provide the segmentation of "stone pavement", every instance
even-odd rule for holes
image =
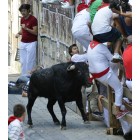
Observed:
[[[26,140],[124,140],[122,136],[107,135],[106,132],[106,127],[103,122],[95,121],[91,121],[90,124],[83,124],[83,122],[81,116],[80,116],[67,107],[66,106],[67,112],[66,118],[67,124],[67,129],[65,130],[60,130],[60,126],[55,126],[50,115],[46,107],[47,103],[47,99],[39,97],[36,100],[32,110],[32,118],[34,126],[33,128],[28,128],[27,123],[27,115],[26,117],[24,125],[24,129],[26,138]],[[8,115],[12,114],[12,110],[14,105],[18,103],[21,103],[26,106],[27,104],[27,97],[23,97],[20,95],[13,95],[9,94],[8,97]],[[59,120],[61,121],[61,113],[57,103],[54,107],[54,110]],[[9,76],[9,80],[13,80],[15,78]]]

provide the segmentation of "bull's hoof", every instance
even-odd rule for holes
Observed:
[[[60,122],[54,122],[55,125],[60,125]]]
[[[28,128],[33,128],[33,125],[28,124]]]
[[[62,130],[66,130],[66,126],[62,126],[61,124],[60,129]]]
[[[109,127],[111,128],[107,128],[106,133],[108,135],[117,135],[117,128],[115,128]]]

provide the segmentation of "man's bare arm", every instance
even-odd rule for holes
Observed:
[[[21,25],[23,26],[21,27],[30,33],[34,35],[37,35],[38,33],[38,26],[34,26],[33,29],[30,29],[25,26],[25,25]]]

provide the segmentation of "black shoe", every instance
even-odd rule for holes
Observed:
[[[117,131],[117,135],[119,135],[123,136],[124,134],[122,128],[118,128]]]
[[[132,132],[129,132],[127,133],[123,136],[125,140],[132,140]]]
[[[104,113],[100,112],[96,111],[97,112],[93,112],[92,115],[93,117],[99,120],[103,120],[104,119],[103,114]]]

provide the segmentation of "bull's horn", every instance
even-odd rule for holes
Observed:
[[[72,65],[68,67],[67,70],[68,71],[74,70],[75,69],[75,65]]]

